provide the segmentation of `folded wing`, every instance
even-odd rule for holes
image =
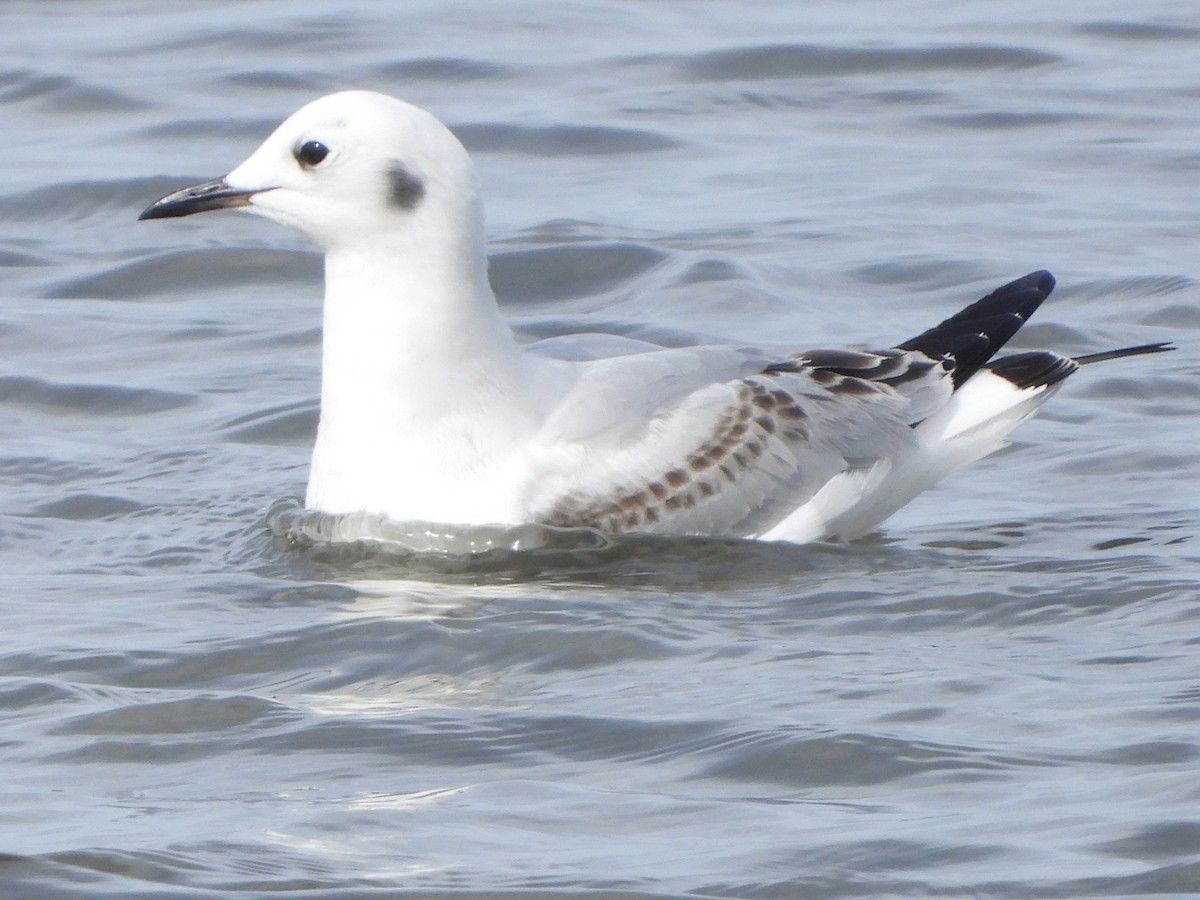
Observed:
[[[592,379],[585,375],[550,421],[536,451],[542,476],[529,492],[530,518],[551,525],[596,527],[606,531],[722,534],[800,540],[852,537],[867,530],[945,474],[1002,446],[1008,432],[1032,413],[1076,364],[1051,354],[985,367],[989,359],[1019,328],[1054,287],[1049,273],[1037,272],[1002,287],[933,328],[889,350],[818,349],[747,372],[745,358],[708,356],[729,350],[685,348],[603,361]],[[718,360],[731,377],[719,382],[696,383]]]

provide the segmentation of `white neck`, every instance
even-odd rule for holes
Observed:
[[[527,407],[535,375],[498,310],[486,276],[486,264],[479,229],[442,230],[410,229],[327,250],[321,420],[311,468],[307,506],[335,513],[365,510],[396,518],[467,522],[505,521],[513,516],[511,497],[495,495],[503,479],[495,477],[536,426],[536,411]]]

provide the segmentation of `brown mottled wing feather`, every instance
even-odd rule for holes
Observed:
[[[911,425],[950,395],[949,370],[922,353],[900,351],[818,350],[769,366],[756,373],[699,388],[655,411],[636,433],[623,433],[620,440],[606,440],[603,435],[573,444],[554,473],[541,482],[531,503],[533,520],[553,525],[594,527],[613,532],[634,531],[744,535],[761,534],[805,502],[839,472],[870,469],[876,462],[905,452],[912,444]]]

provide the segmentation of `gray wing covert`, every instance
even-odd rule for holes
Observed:
[[[946,400],[951,390],[947,368],[923,354],[904,351],[817,350],[768,366],[755,373],[699,388],[654,414],[618,441],[578,442],[558,475],[546,478],[533,505],[533,519],[556,526],[589,526],[612,532],[706,533],[736,536],[761,534],[801,505],[838,473],[867,469],[906,452],[913,442],[910,426]]]

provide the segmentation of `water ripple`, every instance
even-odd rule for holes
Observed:
[[[529,126],[506,123],[472,123],[454,126],[455,133],[473,153],[508,153],[532,157],[613,156],[623,154],[639,154],[678,148],[682,143],[663,134],[646,130],[594,125],[587,126],[569,125]]]
[[[46,292],[46,296],[56,298],[97,298],[113,300],[134,300],[159,296],[171,287],[218,292],[236,291],[242,294],[264,284],[276,290],[287,284],[318,284],[321,277],[321,262],[309,252],[231,248],[203,248],[174,251],[116,266],[105,266],[95,273],[58,280]]]
[[[1200,302],[1194,254],[1196,24],[1188,14],[1120,5],[821,3],[795,3],[724,4],[382,4],[350,0],[329,11],[277,0],[249,4],[44,0],[5,18],[0,93],[9,138],[0,194],[0,270],[8,277],[0,323],[0,549],[5,577],[0,805],[6,825],[0,893],[36,897],[268,894],[565,897],[1056,897],[1200,894],[1195,771],[1200,760],[1196,509]],[[1061,288],[1016,343],[1079,354],[1142,341],[1175,340],[1177,353],[1083,371],[1007,449],[925,494],[876,535],[836,548],[530,528],[460,529],[305,513],[297,500],[318,412],[320,259],[296,238],[239,216],[139,225],[136,214],[158,195],[227,170],[302,101],[347,86],[395,92],[461,124],[486,188],[496,289],[533,339],[586,330],[686,345],[700,332],[784,349],[912,334],[998,274],[1048,264]]]
[[[842,75],[873,75],[902,72],[951,72],[1005,70],[1020,70],[1057,64],[1063,61],[1059,55],[1021,47],[982,44],[937,46],[925,48],[869,47],[836,47],[808,44],[774,44],[713,51],[680,58],[678,63],[682,72],[689,78],[706,81],[746,81],[804,77],[809,78]]]
[[[10,376],[0,378],[0,405],[61,415],[68,415],[85,411],[90,415],[111,416],[135,416],[158,413],[179,409],[194,402],[192,395],[161,390],[110,385],[58,383],[31,377]]]

